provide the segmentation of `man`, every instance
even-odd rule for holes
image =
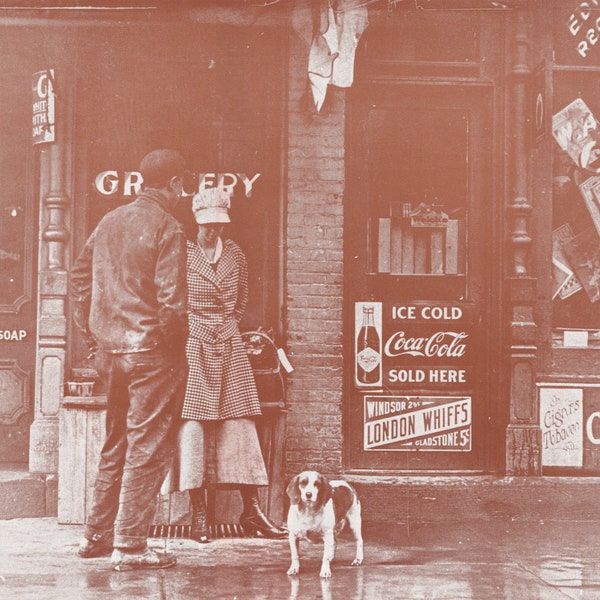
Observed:
[[[156,150],[143,157],[140,167],[144,187],[135,200],[108,213],[100,222],[86,243],[71,272],[72,295],[75,321],[90,343],[97,345],[97,369],[105,381],[107,393],[106,438],[101,454],[92,507],[87,519],[85,537],[78,550],[82,558],[111,555],[113,570],[172,567],[177,563],[175,557],[167,553],[158,553],[148,548],[147,537],[154,513],[156,496],[167,471],[175,444],[176,431],[181,411],[187,373],[185,346],[187,331],[186,303],[187,299],[185,238],[182,228],[171,213],[182,193],[185,164],[183,157],[173,150]]]

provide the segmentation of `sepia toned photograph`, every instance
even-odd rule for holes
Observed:
[[[27,600],[161,599],[286,600],[583,600],[600,598],[600,27],[600,0],[151,0],[63,2],[15,0],[0,7],[0,597]]]

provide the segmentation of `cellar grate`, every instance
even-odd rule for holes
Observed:
[[[150,532],[150,537],[159,538],[190,538],[191,532],[191,525],[153,525]],[[247,537],[241,525],[237,524],[223,523],[209,525],[209,537],[213,539],[222,538],[228,538]]]

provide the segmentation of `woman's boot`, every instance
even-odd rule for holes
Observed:
[[[262,511],[259,504],[258,493],[258,487],[251,485],[241,485],[240,490],[243,502],[243,511],[240,517],[240,522],[246,535],[254,535],[259,531],[265,538],[278,539],[282,539],[287,537],[287,531],[271,523],[268,518]]]
[[[204,488],[197,488],[195,489],[190,489],[189,493],[192,506],[192,513],[191,538],[192,539],[202,544],[210,542],[209,533],[206,510]]]

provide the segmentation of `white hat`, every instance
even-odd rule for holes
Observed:
[[[212,187],[210,188],[204,188],[194,195],[192,203],[192,208],[196,222],[199,224],[220,223],[229,223],[230,219],[228,214],[228,210],[230,206],[230,195],[224,188]]]

